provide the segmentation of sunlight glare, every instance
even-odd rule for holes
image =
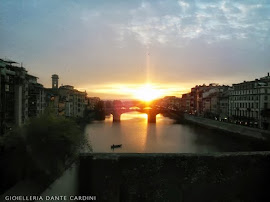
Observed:
[[[151,84],[147,84],[137,89],[134,93],[134,97],[141,100],[148,102],[154,100],[163,96],[163,94],[161,90],[155,89]]]

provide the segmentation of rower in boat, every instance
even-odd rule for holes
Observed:
[[[112,144],[114,145],[111,145],[111,149],[120,148],[122,147],[122,144],[116,145]]]

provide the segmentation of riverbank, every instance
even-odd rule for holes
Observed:
[[[270,131],[268,131],[260,129],[247,127],[224,122],[222,122],[201,117],[196,116],[187,114],[184,114],[184,120],[189,122],[197,124],[202,126],[227,132],[240,136],[250,138],[267,142],[270,142]]]

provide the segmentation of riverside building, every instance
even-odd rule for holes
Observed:
[[[221,86],[217,85],[207,89],[202,93],[202,104],[203,108],[202,109],[203,115],[209,118],[213,118],[217,120],[226,120],[228,115],[228,99],[226,99],[226,94],[229,88],[228,86]]]
[[[57,114],[62,116],[71,117],[83,117],[86,108],[87,102],[87,94],[86,92],[82,92],[75,89],[74,86],[68,85],[62,85],[58,87],[59,76],[55,74],[53,74],[51,78],[52,78],[52,88],[46,89],[46,94],[47,102],[53,103],[52,104],[52,106]]]
[[[229,115],[231,120],[236,123],[249,126],[261,128],[269,130],[269,126],[270,120],[269,121],[270,101],[270,77],[268,72],[268,75],[259,79],[252,81],[246,81],[237,84],[233,84],[230,92],[229,99]]]
[[[86,108],[86,92],[82,92],[75,89],[74,88],[73,86],[67,85],[62,85],[64,86],[60,86],[59,91],[58,90],[60,98],[59,99],[59,104],[62,104],[63,108],[64,106],[64,111],[63,115],[67,116],[68,117],[82,117],[84,116],[84,112]]]
[[[182,95],[182,103],[181,107],[182,111],[192,114],[200,115],[201,116],[205,114],[206,112],[208,113],[217,114],[219,110],[218,109],[220,93],[221,93],[225,92],[228,88],[228,86],[221,86],[215,83],[212,83],[208,85],[202,84],[204,85],[196,85],[195,87],[191,88],[191,92]]]
[[[44,98],[44,89],[42,85],[37,83],[37,77],[28,74],[25,68],[17,65],[18,63],[13,61],[4,59],[0,59],[0,101],[0,134],[2,135],[16,126],[19,126],[23,124],[31,117],[35,117],[42,113],[43,113],[45,107]]]
[[[45,93],[43,85],[38,83],[37,80],[38,78],[34,76],[30,75],[26,75],[26,77],[28,81],[28,117],[37,117],[41,114],[43,114],[46,107],[45,98]]]

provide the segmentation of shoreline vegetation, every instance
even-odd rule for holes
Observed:
[[[61,116],[57,116],[52,108],[48,107],[45,112],[39,117],[29,120],[29,122],[22,126],[10,131],[2,137],[0,137],[0,146],[1,150],[0,157],[1,164],[0,169],[1,174],[0,195],[12,187],[18,182],[28,180],[33,181],[44,189],[52,183],[56,179],[73,163],[74,163],[82,150],[90,152],[92,151],[91,145],[88,143],[84,134],[84,128],[86,124],[90,122],[89,116],[85,116],[84,118],[70,118]],[[90,115],[94,118],[94,114]]]

